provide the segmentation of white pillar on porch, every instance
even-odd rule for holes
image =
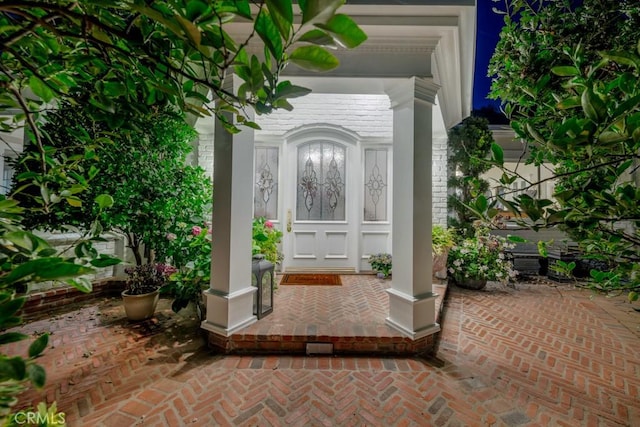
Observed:
[[[389,316],[386,323],[415,340],[437,332],[441,329],[436,322],[435,302],[437,295],[432,292],[432,131],[432,109],[439,86],[429,78],[413,77],[387,90],[393,111],[393,213],[392,236],[393,273],[391,286],[388,290],[389,298]]]
[[[210,289],[204,292],[207,310],[206,318],[201,325],[204,330],[226,337],[258,320],[253,313],[253,299],[257,288],[251,285],[252,244],[254,131],[243,126],[241,133],[233,135],[227,132],[218,120],[216,120],[214,143],[214,197],[212,221],[212,256]],[[233,120],[233,115],[229,114],[228,119]]]

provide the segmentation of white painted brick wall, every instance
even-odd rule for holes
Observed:
[[[371,137],[392,139],[393,112],[390,108],[389,98],[385,95],[320,94],[311,94],[304,97],[292,99],[291,103],[294,107],[293,113],[284,110],[274,112],[268,115],[256,117],[256,122],[261,126],[262,130],[256,132],[256,139],[265,136],[280,135],[304,125],[322,123],[343,127],[357,133],[363,138]]]
[[[197,165],[204,169],[208,177],[213,178],[213,165],[214,133],[201,133],[199,137],[197,153],[198,151],[198,160]]]
[[[447,163],[448,159],[447,142],[446,138],[441,137],[439,138],[434,138],[432,149],[432,177],[433,181],[432,194],[433,208],[432,212],[434,224],[447,225]]]

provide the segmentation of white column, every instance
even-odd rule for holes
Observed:
[[[387,324],[415,340],[437,332],[441,329],[436,322],[435,302],[437,295],[432,292],[432,240],[431,236],[432,218],[432,109],[439,86],[433,83],[432,79],[413,77],[387,90],[394,113],[393,132],[393,213],[392,236],[393,272],[391,286],[388,290],[390,302]]]
[[[204,292],[207,310],[207,315],[201,326],[206,330],[225,337],[255,322],[257,318],[253,314],[253,298],[257,288],[251,285],[252,247],[253,185],[254,130],[244,127],[240,133],[233,135],[227,132],[218,120],[216,121],[214,141],[214,196],[212,222],[212,257],[210,289]],[[228,119],[233,121],[233,116],[229,114]]]

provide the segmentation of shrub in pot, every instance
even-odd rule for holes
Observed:
[[[455,244],[453,233],[451,230],[440,225],[432,225],[432,238],[433,276],[440,279],[446,279],[447,275],[446,269],[447,265],[447,260],[449,251]]]
[[[124,307],[126,315],[129,320],[136,321],[145,320],[153,316],[159,299],[159,290],[165,283],[167,275],[173,272],[172,267],[161,264],[150,263],[126,268],[125,271],[128,275],[125,289],[122,293]]]

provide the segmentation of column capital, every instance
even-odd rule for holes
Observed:
[[[390,99],[392,109],[404,106],[409,103],[415,101],[419,101],[428,103],[434,106],[436,96],[441,86],[433,82],[433,78],[429,77],[412,77],[404,81],[396,84],[386,89],[386,91]]]

